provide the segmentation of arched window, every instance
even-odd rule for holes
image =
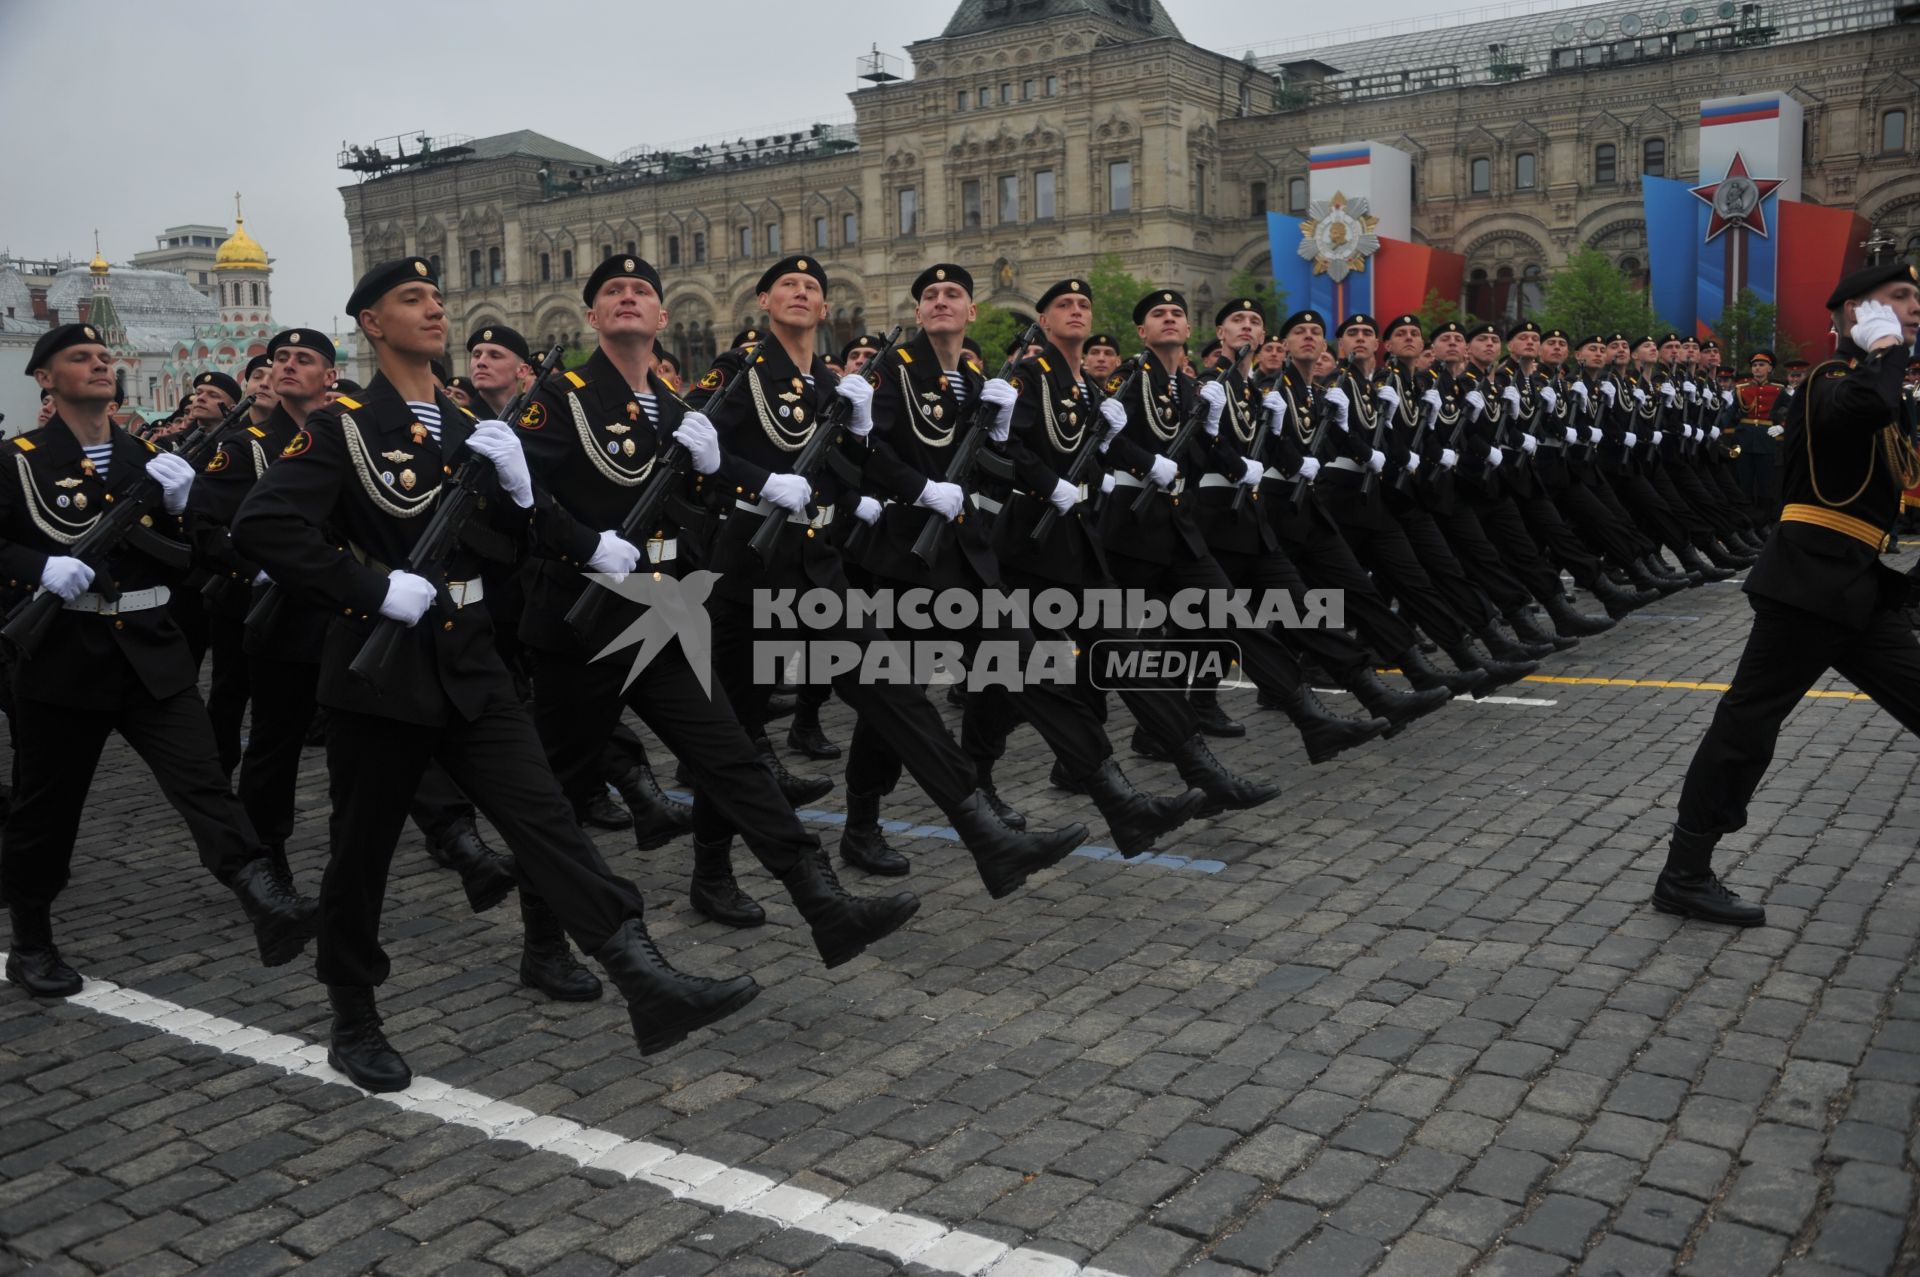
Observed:
[[[249,283],[250,304],[256,306],[261,305],[261,296],[260,285],[257,283]]]
[[[1594,153],[1594,183],[1599,184],[1613,184],[1617,179],[1617,149],[1614,144],[1607,143],[1596,146]]]
[[[1622,258],[1619,263],[1619,269],[1628,282],[1638,285],[1641,280],[1641,265],[1638,257],[1628,256]]]
[[[488,248],[488,281],[490,285],[497,286],[504,283],[504,271],[502,250],[497,246]]]
[[[1531,190],[1535,188],[1537,179],[1537,156],[1531,152],[1523,152],[1515,155],[1514,185],[1516,190]]]
[[[1297,215],[1305,212],[1308,205],[1308,183],[1305,177],[1293,177],[1288,182],[1288,212]]]
[[[1490,192],[1491,161],[1489,157],[1474,157],[1470,162],[1470,194],[1486,194]]]
[[[1662,177],[1665,173],[1667,152],[1667,145],[1664,138],[1647,138],[1643,143],[1642,176]]]
[[[1489,317],[1493,312],[1493,294],[1488,272],[1485,268],[1476,268],[1470,272],[1468,283],[1466,308],[1469,313],[1477,317]]]
[[[1544,301],[1544,270],[1539,264],[1529,264],[1523,268],[1516,318],[1523,318],[1537,313]]]
[[[551,280],[551,261],[550,254],[544,252],[539,255],[539,277],[542,282],[547,282]]]
[[[478,288],[482,282],[482,256],[480,250],[474,249],[469,251],[468,260],[468,288]]]
[[[1266,182],[1252,182],[1249,189],[1250,205],[1250,216],[1257,218],[1265,216],[1268,210],[1268,188]]]
[[[1904,110],[1890,110],[1882,116],[1880,134],[1880,151],[1884,154],[1896,154],[1904,152],[1906,148],[1906,133],[1907,115]]]
[[[571,249],[562,250],[561,258],[562,262],[562,278],[571,280],[574,276],[574,268],[573,253]]]

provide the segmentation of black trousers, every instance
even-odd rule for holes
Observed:
[[[1902,613],[1882,609],[1863,632],[1845,628],[1824,617],[1768,598],[1748,596],[1756,618],[1728,692],[1721,697],[1710,726],[1688,768],[1678,807],[1678,824],[1691,832],[1722,834],[1744,827],[1748,803],[1772,760],[1781,725],[1812,685],[1832,668],[1912,731],[1920,734],[1920,642]]]
[[[1687,543],[1699,547],[1704,547],[1715,536],[1715,529],[1702,510],[1697,509],[1685,490],[1676,481],[1675,466],[1664,461],[1647,472],[1647,480],[1687,535]]]
[[[639,889],[611,871],[577,821],[550,768],[528,711],[516,701],[502,701],[475,719],[425,726],[331,709],[328,752],[332,806],[329,859],[321,887],[316,973],[328,985],[371,986],[383,983],[391,967],[377,935],[389,869],[400,831],[430,761],[439,763],[459,790],[478,797],[478,806],[504,837],[523,881],[552,907],[576,945],[591,955],[628,919],[643,916]]]
[[[1612,475],[1614,490],[1642,533],[1655,543],[1677,553],[1692,545],[1692,537],[1680,513],[1672,508],[1644,473],[1635,471]]]
[[[1414,630],[1384,599],[1352,546],[1339,529],[1317,518],[1283,520],[1275,526],[1283,550],[1312,588],[1342,590],[1345,602],[1347,621],[1382,659],[1394,658],[1419,641]],[[1381,579],[1399,598],[1413,620],[1442,641],[1450,641],[1442,633],[1450,624],[1456,632],[1458,625],[1431,589],[1421,590],[1418,577],[1409,572],[1405,581]]]
[[[1603,501],[1597,489],[1567,463],[1551,464],[1540,468],[1539,476],[1561,512],[1588,550],[1609,562],[1626,565],[1653,548],[1641,538],[1623,512],[1618,515]],[[1591,581],[1581,580],[1581,585],[1590,585]]]
[[[1565,568],[1578,585],[1590,587],[1602,572],[1602,563],[1589,549],[1573,525],[1566,519],[1544,483],[1537,476],[1532,494],[1514,497],[1514,504],[1537,549],[1542,550],[1551,562]],[[1554,575],[1554,593],[1560,592],[1557,571]]]
[[[1339,491],[1321,498],[1339,523],[1341,535],[1358,561],[1366,566],[1413,620],[1441,643],[1452,644],[1460,635],[1460,621],[1424,567],[1400,522],[1389,514],[1385,518],[1364,514],[1357,491]],[[1386,502],[1385,493],[1375,495],[1375,502]],[[1311,578],[1314,567],[1302,564]]]
[[[1110,549],[1107,555],[1111,574],[1123,588],[1143,591],[1163,601],[1184,590],[1218,592],[1222,597],[1235,589],[1236,583],[1211,554],[1200,558],[1178,557],[1166,565],[1135,558]],[[1237,647],[1243,673],[1261,690],[1273,694],[1289,694],[1299,688],[1303,680],[1299,661],[1274,633],[1266,629],[1227,629],[1195,631],[1169,630],[1174,638],[1210,639],[1223,646]],[[1301,594],[1289,589],[1296,612],[1304,606]],[[1260,601],[1256,596],[1250,606],[1257,607]]]
[[[526,649],[532,661],[535,724],[554,774],[572,807],[576,810],[603,788],[607,753],[623,707],[631,708],[687,768],[696,789],[696,805],[708,804],[719,818],[738,831],[764,867],[778,876],[818,850],[818,838],[805,830],[735,716],[717,679],[709,692],[702,690],[678,643],[658,652],[623,691],[631,663],[620,652],[605,661],[585,662],[536,648]]]
[[[1297,614],[1304,612],[1307,583],[1302,573],[1282,549],[1255,554],[1214,549],[1214,558],[1232,587],[1251,591],[1256,603],[1263,592],[1287,593]],[[1292,652],[1301,653],[1330,674],[1347,675],[1369,664],[1369,652],[1344,629],[1303,627],[1278,630],[1274,636]],[[1398,651],[1378,654],[1383,660],[1398,655]],[[1352,600],[1349,596],[1345,604],[1351,613]],[[1354,619],[1349,613],[1347,620],[1350,625]]]
[[[1660,473],[1665,475],[1687,504],[1710,530],[1709,536],[1725,535],[1742,526],[1743,521],[1735,517],[1718,491],[1708,486],[1688,459],[1661,467]],[[1696,545],[1705,544],[1697,539]]]
[[[245,650],[245,621],[209,612],[207,622],[212,664],[206,710],[214,732],[218,761],[223,773],[230,777],[242,758],[241,729],[250,693],[249,659]]]
[[[16,689],[12,718],[17,782],[0,841],[0,897],[24,903],[50,904],[67,883],[76,839],[94,773],[109,733],[118,731],[148,766],[161,794],[184,819],[203,866],[224,884],[262,851],[258,838],[214,760],[213,736],[204,706],[194,689],[156,700],[135,683],[116,710],[85,710],[27,699]]]
[[[1468,500],[1488,541],[1494,548],[1511,577],[1519,582],[1532,599],[1543,602],[1563,592],[1559,574],[1543,555],[1519,507],[1519,498],[1504,492],[1491,497],[1480,494],[1469,495]],[[1503,615],[1514,610],[1502,604]]]
[[[1410,547],[1451,614],[1421,623],[1433,639],[1450,647],[1470,632],[1476,633],[1497,619],[1487,598],[1453,550],[1436,514],[1425,506],[1409,502],[1397,508],[1395,514]]]

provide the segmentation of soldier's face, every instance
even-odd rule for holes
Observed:
[[[1176,344],[1184,345],[1191,334],[1191,324],[1182,306],[1172,303],[1163,303],[1150,309],[1135,330],[1145,346],[1165,348]]]
[[[1458,363],[1467,355],[1467,344],[1462,333],[1450,331],[1441,333],[1434,338],[1431,349],[1437,359],[1449,363]]]
[[[1598,370],[1606,364],[1608,357],[1608,347],[1599,343],[1590,343],[1580,348],[1577,355],[1581,368],[1589,370]]]
[[[1707,369],[1717,370],[1721,363],[1721,351],[1717,348],[1703,349],[1701,353],[1701,362]]]
[[[423,358],[438,358],[445,353],[448,329],[444,304],[439,288],[423,280],[403,284],[391,290],[360,315],[360,324],[369,336],[396,352]]]
[[[1284,337],[1288,359],[1300,364],[1310,364],[1326,351],[1324,329],[1318,323],[1303,323],[1295,326]]]
[[[492,391],[516,388],[524,370],[530,372],[524,361],[510,349],[494,343],[482,342],[475,346],[470,355],[470,376],[476,387],[483,391]]]
[[[1509,353],[1516,358],[1527,359],[1536,359],[1540,356],[1541,342],[1539,334],[1530,332],[1522,332],[1514,335],[1507,343]]]
[[[334,366],[309,349],[282,345],[275,353],[271,367],[272,379],[276,394],[288,400],[305,403],[323,398],[337,377]]]
[[[625,337],[654,337],[666,327],[668,315],[661,299],[648,281],[628,276],[616,276],[602,285],[587,313],[589,325],[602,336]]]
[[[1622,364],[1631,356],[1631,349],[1629,343],[1624,339],[1618,339],[1609,342],[1606,347],[1607,361],[1613,364]]]
[[[1263,373],[1274,373],[1283,367],[1287,358],[1286,348],[1283,342],[1272,341],[1261,344],[1256,365]]]
[[[1661,352],[1661,347],[1649,339],[1638,344],[1633,349],[1633,358],[1639,363],[1650,363],[1656,360]]]
[[[1756,359],[1750,362],[1750,373],[1754,381],[1764,383],[1770,381],[1773,367],[1772,362],[1762,359]]]
[[[1264,339],[1264,320],[1256,311],[1242,310],[1230,315],[1218,328],[1216,334],[1224,349],[1235,352],[1242,346],[1250,344],[1258,347]]]
[[[924,288],[916,307],[915,318],[921,329],[931,335],[950,335],[964,332],[977,316],[977,309],[968,291],[957,282],[943,281],[930,284]]]
[[[1565,337],[1550,337],[1543,340],[1540,345],[1541,357],[1544,362],[1555,367],[1563,366],[1570,352],[1570,344]]]
[[[201,421],[218,421],[231,411],[234,401],[219,387],[212,385],[203,385],[196,388],[189,402],[189,418]]]
[[[1378,346],[1378,338],[1374,329],[1367,324],[1348,327],[1341,337],[1342,350],[1346,357],[1371,361],[1377,352]]]
[[[245,393],[254,396],[256,409],[263,408],[270,411],[277,403],[277,396],[272,388],[272,365],[261,365],[248,374],[243,383]]]
[[[43,426],[54,417],[55,409],[51,396],[40,400],[36,425]]]
[[[1911,348],[1920,334],[1920,284],[1902,280],[1883,285],[1868,295],[1870,299],[1880,301],[1892,307],[1902,327],[1904,344]]]
[[[1432,368],[1436,360],[1435,350],[1429,348],[1422,350],[1412,358],[1412,367],[1417,371],[1426,371]]]
[[[1786,383],[1790,386],[1799,386],[1805,375],[1805,371],[1801,369],[1790,369],[1786,375]]]
[[[1471,358],[1480,364],[1489,364],[1498,358],[1501,345],[1499,337],[1492,333],[1482,333],[1468,340],[1468,351]]]
[[[869,363],[876,352],[871,347],[857,346],[850,350],[845,361],[845,366],[843,376],[850,376],[858,373]]]
[[[1324,382],[1333,376],[1337,370],[1338,364],[1331,350],[1322,348],[1315,360],[1312,370],[1312,378],[1318,382]]]
[[[1679,361],[1682,356],[1683,344],[1677,341],[1669,341],[1660,344],[1656,350],[1661,361],[1670,364]]]
[[[789,272],[775,280],[768,291],[759,295],[759,303],[771,321],[798,328],[812,329],[826,320],[827,310],[822,289],[815,277],[799,272]]]
[[[1413,359],[1421,353],[1424,345],[1423,335],[1418,328],[1410,324],[1404,324],[1391,331],[1385,340],[1385,348],[1390,356],[1397,359]]]
[[[104,345],[85,343],[60,350],[33,374],[39,387],[51,390],[56,399],[73,404],[99,404],[111,402],[114,396],[114,382],[110,352]]]
[[[1082,341],[1092,330],[1092,302],[1084,293],[1068,293],[1055,298],[1038,318],[1041,326],[1051,340]]]
[[[1086,350],[1082,362],[1083,369],[1088,376],[1103,381],[1110,377],[1121,361],[1118,351],[1108,346],[1102,345]]]

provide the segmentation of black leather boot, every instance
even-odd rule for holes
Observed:
[[[1194,687],[1188,692],[1189,703],[1197,718],[1199,730],[1205,735],[1220,738],[1235,738],[1245,736],[1246,730],[1244,724],[1231,718],[1220,706],[1216,687]]]
[[[947,815],[954,829],[975,860],[976,868],[992,899],[1003,899],[1024,884],[1030,875],[1060,862],[1088,837],[1087,827],[1076,822],[1055,831],[1017,832],[1007,828],[994,813],[984,794],[977,790]]]
[[[1472,640],[1464,638],[1458,645],[1447,648],[1448,657],[1461,667],[1482,670],[1487,676],[1486,683],[1470,692],[1478,700],[1502,687],[1516,682],[1538,671],[1538,662],[1533,660],[1508,661],[1484,654],[1474,647]]]
[[[1028,824],[1027,818],[1003,800],[997,791],[989,768],[976,763],[976,779],[978,788],[986,797],[988,804],[995,814],[1008,828],[1017,832],[1026,831]]]
[[[1706,556],[1716,567],[1738,571],[1750,566],[1756,557],[1751,553],[1724,548],[1720,542],[1710,540],[1705,550]]]
[[[887,876],[904,876],[910,871],[910,863],[904,855],[889,845],[879,825],[879,808],[882,795],[862,795],[849,790],[847,797],[847,813],[839,850],[843,863],[865,872]]]
[[[1049,774],[1049,783],[1054,787],[1070,793],[1084,794],[1085,790],[1081,781],[1070,776],[1064,762],[1056,760]],[[1139,745],[1140,731],[1135,731],[1135,747],[1138,751]]]
[[[1701,556],[1698,550],[1690,545],[1679,550],[1676,556],[1683,567],[1692,573],[1696,573],[1705,581],[1724,581],[1732,578],[1736,573],[1733,569],[1716,566]]]
[[[372,987],[328,985],[328,993],[333,1015],[327,1058],[329,1065],[367,1092],[388,1093],[404,1091],[411,1083],[411,1072],[403,1057],[392,1047],[383,1034]]]
[[[790,691],[784,692],[775,692],[769,698],[762,716],[764,721],[770,722],[789,716],[795,712],[798,702],[797,696]]]
[[[818,706],[803,703],[796,705],[786,742],[790,748],[813,760],[830,760],[841,756],[842,748],[826,738],[820,723]]]
[[[712,920],[736,928],[757,927],[766,921],[764,909],[739,888],[733,874],[730,852],[732,839],[727,837],[706,842],[697,838],[693,841],[694,865],[688,901],[695,911]]]
[[[270,967],[282,965],[297,958],[317,928],[318,906],[314,900],[300,896],[278,875],[269,857],[262,855],[244,865],[235,875],[230,887],[253,926],[262,965]]]
[[[1303,684],[1292,692],[1272,697],[1273,706],[1284,711],[1299,731],[1307,749],[1310,762],[1316,764],[1329,760],[1341,753],[1383,735],[1391,724],[1384,718],[1350,719],[1336,715],[1324,705],[1312,688]]]
[[[1656,578],[1667,577],[1677,580],[1687,587],[1692,587],[1703,583],[1706,578],[1701,573],[1685,567],[1675,568],[1668,564],[1661,552],[1657,550],[1641,560]]]
[[[1515,663],[1533,661],[1562,649],[1559,645],[1551,641],[1533,642],[1516,641],[1507,637],[1496,624],[1490,623],[1473,635],[1484,645],[1488,654],[1498,660]]]
[[[802,776],[789,772],[764,738],[757,743],[759,760],[770,770],[788,803],[796,808],[817,801],[832,790],[834,783],[829,777]]]
[[[1456,671],[1445,671],[1434,665],[1416,644],[1395,658],[1403,674],[1416,689],[1425,690],[1433,688],[1444,689],[1454,694],[1471,693],[1485,687],[1489,681],[1489,674],[1477,666],[1464,667]]]
[[[803,856],[799,863],[779,876],[797,909],[809,925],[818,952],[825,966],[832,969],[853,959],[873,943],[903,926],[919,909],[918,897],[910,893],[867,898],[852,896],[838,880],[824,853]]]
[[[629,811],[637,850],[648,851],[664,846],[691,831],[693,820],[692,805],[670,797],[661,789],[649,763],[634,762],[611,780]]]
[[[1139,793],[1110,756],[1083,780],[1085,792],[1092,797],[1111,831],[1117,849],[1128,859],[1151,852],[1156,838],[1177,828],[1198,814],[1208,798],[1199,789],[1190,789],[1175,798],[1153,798]]]
[[[1546,643],[1553,651],[1566,651],[1578,646],[1578,635],[1552,633],[1542,628],[1534,618],[1531,608],[1522,607],[1502,618],[1522,643],[1533,645],[1536,650],[1539,644]],[[1610,621],[1605,624],[1610,627]]]
[[[1371,715],[1388,720],[1390,725],[1383,738],[1390,738],[1400,733],[1410,723],[1441,708],[1451,700],[1453,694],[1445,688],[1435,688],[1407,693],[1388,686],[1370,666],[1364,665],[1352,671],[1342,682],[1351,691]]]
[[[472,913],[482,913],[494,907],[513,891],[517,883],[510,859],[492,850],[481,838],[472,820],[464,817],[450,824],[439,836],[428,840],[428,854],[437,863],[458,873]]]
[[[1143,727],[1136,727],[1130,739],[1130,747],[1136,755],[1157,761],[1170,761],[1171,755],[1168,749],[1164,746]],[[1085,792],[1076,789],[1071,792]]]
[[[1739,927],[1760,926],[1766,921],[1763,907],[1748,903],[1725,887],[1711,870],[1710,862],[1717,835],[1695,834],[1676,825],[1670,845],[1667,863],[1657,879],[1652,902],[1656,911]]]
[[[555,1001],[584,1002],[598,1000],[603,993],[599,978],[576,960],[558,916],[544,900],[523,890],[519,897],[524,936],[519,975],[522,985],[544,993]]]
[[[1656,590],[1625,589],[1615,584],[1602,573],[1588,588],[1597,600],[1601,602],[1609,617],[1617,621],[1637,609],[1656,601],[1662,595]]]
[[[1557,593],[1550,596],[1543,605],[1546,612],[1553,622],[1555,631],[1564,638],[1578,638],[1603,633],[1613,628],[1616,623],[1610,616],[1595,616],[1578,612],[1564,594]]]
[[[62,998],[78,994],[84,985],[81,976],[62,959],[52,938],[50,905],[12,902],[9,906],[12,930],[5,970],[7,980],[26,989],[31,996],[45,998]]]
[[[761,990],[751,976],[716,979],[691,975],[676,969],[662,956],[640,918],[629,918],[594,955],[627,1001],[630,1020],[642,1056],[660,1053],[685,1039],[691,1032],[722,1019],[752,1001]]]
[[[576,804],[576,817],[583,826],[612,831],[630,828],[633,822],[630,814],[612,795],[606,788],[601,787],[589,798],[582,803]]]
[[[1662,596],[1667,596],[1687,588],[1687,580],[1683,577],[1654,573],[1645,559],[1635,561],[1627,566],[1627,575],[1632,584],[1643,591],[1651,590]]]
[[[1252,808],[1270,801],[1281,793],[1281,787],[1275,784],[1244,779],[1233,774],[1212,753],[1204,737],[1197,733],[1173,749],[1171,757],[1183,782],[1204,794],[1204,800],[1196,815],[1202,818],[1210,817],[1224,811]],[[1336,720],[1343,723],[1351,720]]]

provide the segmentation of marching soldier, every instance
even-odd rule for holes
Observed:
[[[317,695],[331,712],[328,747],[332,805],[330,856],[322,886],[318,976],[328,987],[334,1014],[328,1061],[368,1091],[404,1090],[412,1073],[381,1031],[373,992],[390,970],[377,933],[387,874],[399,830],[429,761],[438,760],[507,838],[521,874],[624,993],[641,1053],[659,1052],[748,1003],[759,990],[750,977],[711,979],[680,973],[661,955],[646,931],[639,891],[610,871],[571,813],[492,639],[477,556],[464,539],[448,560],[446,581],[430,581],[403,568],[460,453],[484,458],[495,472],[468,536],[522,539],[539,516],[527,465],[512,427],[476,420],[436,392],[429,361],[446,348],[447,319],[432,266],[422,257],[378,263],[358,283],[347,304],[381,369],[363,398],[345,397],[314,413],[250,493],[233,528],[236,548],[285,585],[332,612]],[[392,676],[378,689],[348,671],[378,617],[404,625]]]
[[[1081,368],[1083,375],[1094,384],[1111,394],[1110,384],[1122,362],[1121,353],[1117,342],[1110,334],[1098,333],[1089,338],[1083,353]]]
[[[151,532],[175,538],[195,477],[192,465],[111,425],[106,412],[114,393],[111,354],[94,327],[68,323],[51,328],[36,344],[26,367],[55,404],[50,422],[7,442],[19,462],[17,480],[0,486],[0,571],[13,587],[55,594],[63,605],[37,647],[13,660],[11,720],[17,783],[0,841],[0,895],[6,899],[14,928],[5,975],[37,997],[64,997],[80,992],[81,978],[61,957],[52,936],[51,906],[66,883],[86,799],[107,736],[116,730],[147,763],[163,797],[182,815],[205,867],[236,895],[252,924],[263,963],[273,967],[293,960],[314,931],[314,907],[276,873],[215,761],[215,746],[187,644],[164,610],[170,593],[164,566],[124,542],[102,561],[87,563],[67,552],[97,524],[113,500],[144,475],[162,489],[162,505],[149,513]],[[113,597],[92,589],[97,577],[115,587]]]
[[[1764,923],[1764,909],[1729,892],[1711,868],[1711,854],[1720,836],[1744,827],[1749,801],[1772,759],[1780,726],[1813,683],[1832,668],[1915,732],[1920,732],[1920,643],[1902,614],[1911,582],[1881,562],[1902,503],[1902,490],[1920,481],[1920,463],[1913,452],[1914,417],[1900,390],[1920,324],[1920,272],[1905,262],[1868,268],[1841,279],[1826,303],[1840,337],[1834,357],[1812,371],[1787,423],[1783,449],[1785,504],[1775,531],[1743,585],[1756,617],[1739,665],[1688,768],[1666,863],[1656,883],[1652,904],[1660,911],[1745,927]]]

